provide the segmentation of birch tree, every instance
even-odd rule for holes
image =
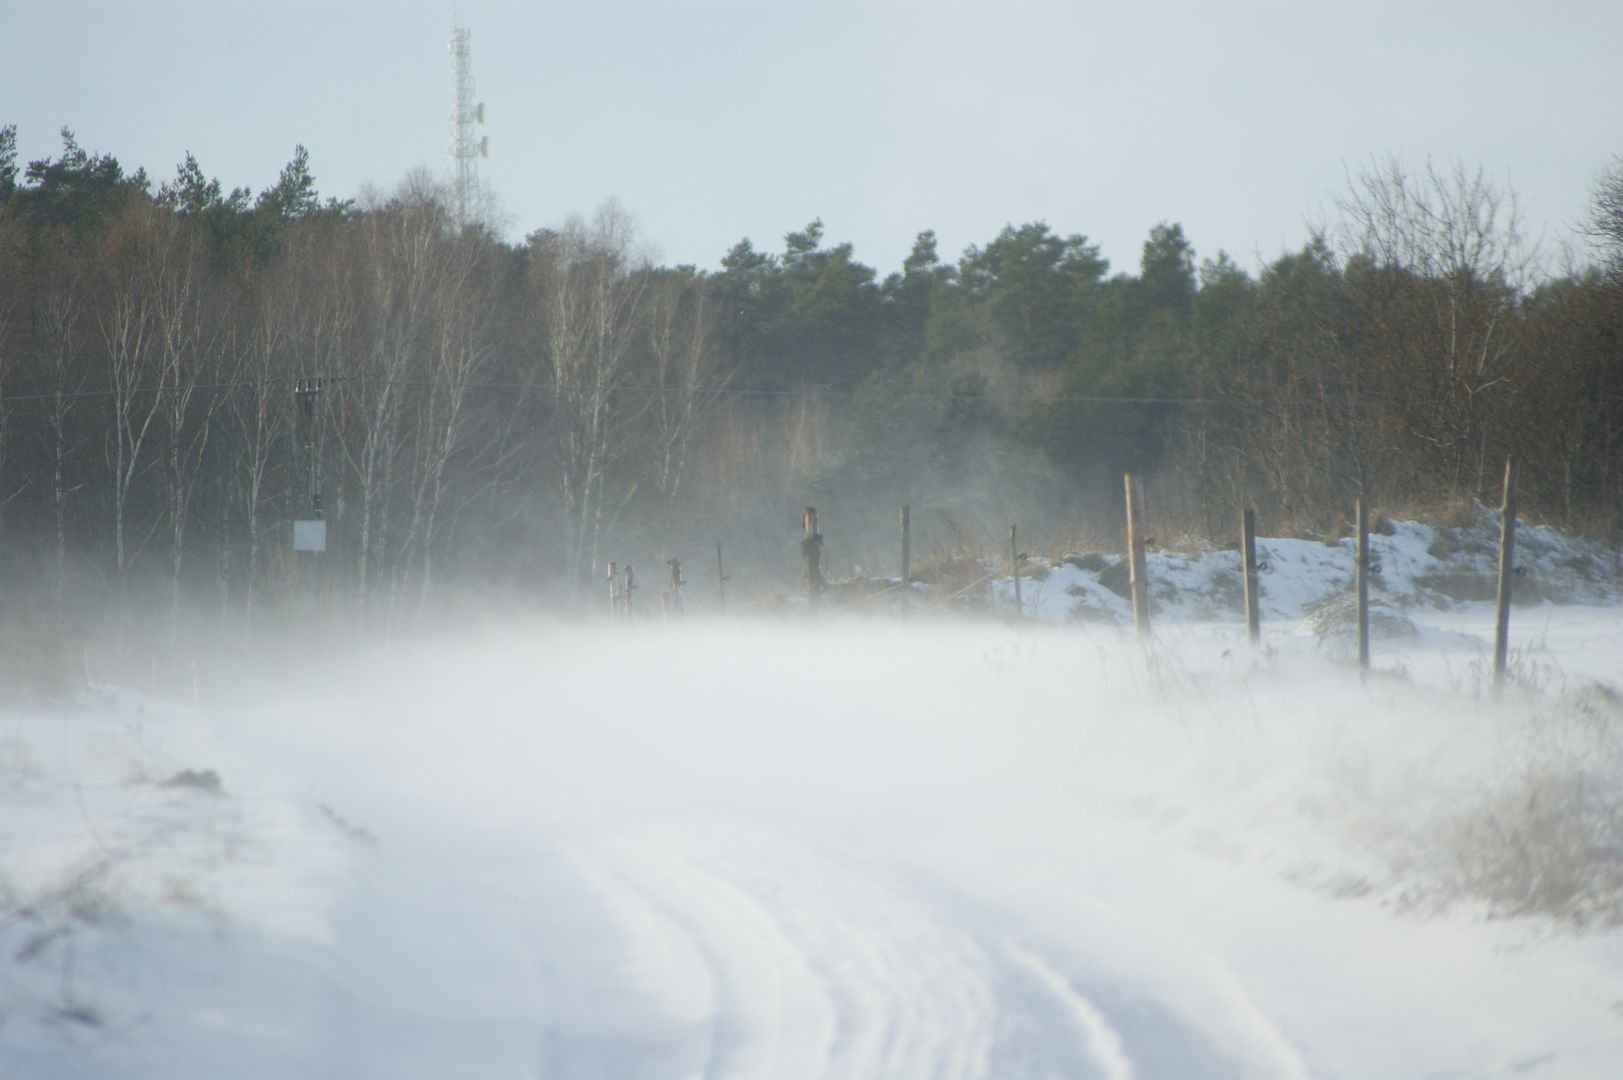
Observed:
[[[434,549],[450,480],[449,467],[467,439],[467,395],[486,368],[490,357],[495,295],[490,276],[487,240],[475,229],[453,233],[442,229],[437,244],[437,271],[427,313],[430,336],[424,352],[424,378],[414,394],[410,517],[403,539],[397,577],[403,581],[409,568],[416,568],[419,606],[427,603],[434,578]],[[415,210],[438,218],[448,205],[442,191],[423,191],[428,203]]]
[[[151,436],[163,405],[156,385],[161,363],[154,282],[165,275],[174,252],[166,234],[163,212],[146,202],[132,205],[110,228],[100,259],[100,289],[94,315],[105,359],[110,427],[108,434],[115,572],[121,589],[127,589],[131,561],[146,538],[130,536],[131,491],[147,462]]]
[[[352,437],[339,443],[359,491],[360,515],[356,562],[356,597],[364,609],[373,603],[376,582],[380,579],[390,600],[399,578],[390,572],[394,548],[394,496],[408,445],[407,410],[411,395],[419,390],[431,335],[430,314],[438,274],[439,237],[447,222],[445,214],[430,200],[399,199],[360,214],[353,224],[356,233],[353,289],[358,299],[358,365],[351,369],[350,399],[354,404]]]
[[[52,605],[58,633],[64,632],[69,496],[78,490],[79,482],[70,472],[71,460],[78,448],[78,435],[73,421],[90,371],[81,359],[88,345],[85,285],[75,261],[62,252],[52,252],[46,257],[34,298],[35,367],[42,379],[42,410],[49,441],[50,493],[52,520]]]
[[[688,470],[689,453],[702,422],[723,393],[731,373],[713,339],[708,304],[709,281],[705,275],[681,270],[664,274],[656,281],[648,307],[647,330],[652,383],[656,392],[651,408],[654,434],[652,472],[660,504],[660,523],[667,533],[673,532]]]
[[[633,349],[639,337],[650,273],[633,219],[616,201],[601,206],[590,223],[574,217],[559,231],[539,233],[531,238],[530,253],[544,321],[541,340],[544,369],[553,398],[559,452],[557,473],[566,529],[564,568],[567,580],[584,584],[595,573],[607,502],[605,484],[633,405],[624,393]],[[635,480],[616,493],[616,505],[623,505],[635,491]]]
[[[241,376],[247,385],[243,392],[229,394],[226,399],[234,446],[231,497],[240,507],[247,548],[240,583],[241,611],[250,624],[257,618],[260,583],[264,575],[266,518],[269,508],[279,502],[289,506],[285,470],[278,474],[277,463],[283,460],[292,414],[290,395],[296,371],[297,342],[308,341],[311,335],[300,332],[312,305],[310,276],[300,264],[309,255],[308,246],[293,241],[288,254],[258,280],[253,297],[249,324],[243,336]]]
[[[214,363],[220,358],[218,311],[207,292],[200,245],[172,212],[163,209],[155,214],[155,240],[163,249],[151,262],[154,328],[158,353],[157,377],[164,430],[164,474],[170,547],[170,614],[172,625],[179,626],[188,518],[195,494],[197,477],[222,397],[218,387],[199,389],[212,381]]]

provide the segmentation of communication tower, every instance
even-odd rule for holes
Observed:
[[[477,191],[477,161],[489,157],[489,138],[476,135],[476,127],[485,123],[485,104],[475,102],[474,80],[471,67],[470,34],[469,28],[454,28],[449,43],[449,51],[453,59],[451,134],[449,153],[451,160],[459,231],[465,225],[471,199]]]

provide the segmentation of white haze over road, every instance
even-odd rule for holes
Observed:
[[[36,1077],[1013,1077],[1609,1077],[1623,1072],[1623,933],[1607,927],[1604,888],[1556,918],[1536,911],[1510,919],[1524,890],[1513,844],[1529,803],[1587,793],[1539,837],[1616,836],[1620,719],[1584,663],[1561,667],[1575,643],[1623,638],[1620,608],[1538,608],[1519,624],[1518,663],[1537,685],[1491,701],[1477,676],[1489,614],[1479,606],[1378,655],[1384,669],[1367,679],[1290,633],[1254,654],[1234,626],[1166,626],[1147,648],[1115,629],[825,622],[814,628],[749,623],[476,633],[288,671],[282,699],[172,709],[105,692],[73,709],[3,714],[7,885],[17,896],[49,898],[52,884],[77,879],[79,906],[114,914],[78,920],[54,940],[47,899],[0,925],[7,1023],[0,1031],[0,1074]],[[224,794],[153,783],[186,768],[218,770]]]

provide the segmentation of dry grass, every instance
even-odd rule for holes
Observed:
[[[1118,554],[1126,549],[1125,522],[1104,522],[1090,520],[1056,530],[1043,538],[1045,545],[1059,556],[1072,552],[1081,554],[1094,553]]]
[[[1000,563],[963,550],[954,550],[935,553],[914,562],[912,569],[914,580],[932,586],[932,602],[943,604],[961,603],[972,606],[984,604],[985,585],[996,577],[1007,573],[1007,562]]]

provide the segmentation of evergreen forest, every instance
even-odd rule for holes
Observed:
[[[303,147],[262,191],[225,190],[190,156],[165,180],[80,146],[67,129],[55,158],[19,162],[15,127],[0,128],[0,603],[26,614],[31,639],[60,642],[108,633],[157,634],[202,614],[244,630],[313,602],[361,621],[386,622],[496,598],[558,612],[597,602],[607,561],[635,562],[656,585],[669,557],[712,569],[721,542],[740,587],[793,583],[803,505],[820,508],[832,567],[891,574],[897,506],[909,501],[923,544],[988,548],[1013,520],[1034,543],[1106,542],[1120,530],[1122,472],[1144,475],[1154,530],[1231,544],[1242,505],[1256,506],[1265,535],[1337,535],[1361,493],[1392,514],[1496,502],[1505,455],[1519,453],[1523,512],[1577,531],[1623,538],[1623,163],[1596,179],[1580,259],[1561,269],[1522,233],[1513,193],[1471,168],[1379,162],[1350,179],[1327,223],[1253,273],[1168,220],[1149,231],[1137,266],[1110,266],[1086,235],[1021,221],[955,254],[922,230],[901,268],[881,273],[813,221],[779,239],[740,239],[712,270],[656,264],[630,210],[613,202],[512,243],[481,223],[461,225],[445,185],[425,171],[360,202],[323,198]],[[293,521],[325,521],[325,553],[294,552]]]

